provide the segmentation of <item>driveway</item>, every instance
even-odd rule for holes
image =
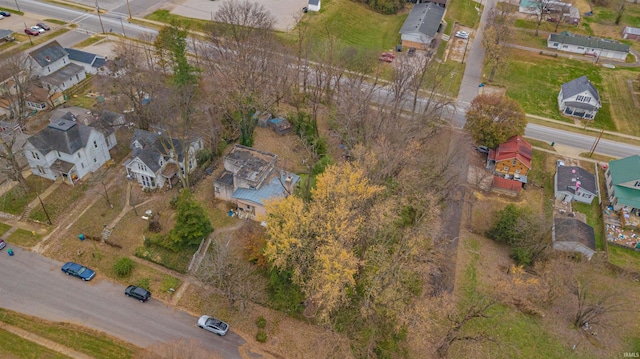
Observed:
[[[207,350],[218,353],[225,358],[241,358],[238,348],[245,343],[241,337],[231,332],[221,338],[196,326],[197,318],[185,312],[169,307],[154,299],[144,304],[124,296],[124,286],[114,284],[107,280],[100,280],[100,272],[92,282],[86,282],[63,274],[60,269],[62,263],[19,248],[14,248],[15,256],[9,257],[4,249],[0,254],[0,307],[28,314],[52,321],[68,322],[97,329],[141,347],[182,338],[199,340]]]

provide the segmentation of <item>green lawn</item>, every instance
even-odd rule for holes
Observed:
[[[14,232],[8,236],[7,241],[25,248],[30,248],[37,244],[41,240],[42,236],[39,234],[19,228]]]
[[[12,228],[13,227],[4,223],[0,223],[0,236],[1,236],[7,232],[8,230]]]
[[[74,186],[64,184],[61,185],[47,197],[42,199],[42,201],[49,217],[54,224],[58,217],[67,211],[71,207],[73,203],[83,195],[87,188],[86,182],[82,184]],[[30,214],[29,218],[45,223],[47,222],[47,217],[42,207],[43,206],[37,206]]]
[[[596,88],[602,89],[604,81],[600,68],[589,62],[560,58],[545,57],[529,51],[510,49],[510,56],[502,68],[498,70],[494,79],[495,84],[506,88],[506,95],[518,101],[522,106],[525,112],[568,122],[573,121],[560,115],[557,105],[557,97],[562,84],[581,76],[586,75]],[[611,118],[609,96],[601,91],[602,107],[596,117],[596,127],[612,130],[617,130]],[[626,120],[631,121],[633,117],[630,113]],[[484,72],[488,74],[486,67]]]
[[[603,227],[604,226],[600,207],[596,197],[593,201],[591,205],[575,202],[572,203],[573,209],[578,212],[582,213],[586,215],[587,224],[593,228],[596,242],[596,246],[597,250],[604,250]]]
[[[445,19],[447,22],[447,28],[450,32],[451,30],[449,23],[457,22],[461,25],[475,28],[480,19],[480,16],[478,11],[479,5],[477,2],[470,0],[459,0],[450,2],[447,6],[447,10],[445,15]]]
[[[611,263],[620,267],[637,272],[640,272],[640,252],[635,251],[628,249],[617,247],[619,246],[610,245],[606,248],[608,248],[609,255],[609,259]]]
[[[180,273],[187,273],[189,265],[194,253],[197,251],[197,247],[191,247],[175,252],[172,251],[157,245],[151,244],[148,246],[143,246],[136,248],[135,255],[140,258],[142,258],[176,271]]]
[[[404,14],[394,15],[383,15],[375,12],[362,3],[346,0],[328,0],[322,3],[322,10],[318,13],[307,13],[298,26],[307,27],[307,38],[318,40],[326,39],[330,36],[335,36],[343,45],[377,51],[391,49],[401,42],[399,31],[407,16],[408,10]],[[296,29],[287,37],[296,36]]]
[[[41,193],[52,183],[50,181],[38,176],[31,175],[25,179],[31,191],[26,193],[25,193],[23,189],[17,185],[0,197],[0,211],[17,215],[22,214],[28,204],[37,197],[37,193]]]
[[[0,329],[0,341],[2,344],[0,347],[0,357],[5,358],[22,358],[47,359],[70,358],[64,355],[16,335],[10,332]]]
[[[67,323],[52,322],[0,308],[0,321],[28,331],[37,335],[93,357],[98,358],[111,359],[132,358],[140,349],[130,344],[97,331]],[[32,343],[29,347],[25,348],[17,358],[56,358],[61,356],[44,356],[38,355],[38,346]],[[0,354],[10,349],[4,339],[1,346]]]

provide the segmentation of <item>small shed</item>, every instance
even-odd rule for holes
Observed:
[[[291,128],[291,124],[285,119],[281,117],[277,118],[273,118],[267,121],[268,128],[269,127],[275,132],[280,135],[284,135],[290,132]]]
[[[321,0],[309,0],[308,5],[308,10],[311,11],[316,11],[316,12],[320,11],[321,4]]]
[[[12,30],[0,29],[0,40],[5,41],[15,41],[15,39],[12,35],[14,32]]]
[[[272,119],[272,115],[270,113],[266,112],[258,112],[254,114],[254,118],[257,119],[257,125],[262,128],[266,128],[268,123],[268,121]]]
[[[623,39],[638,40],[640,40],[640,28],[636,28],[628,26],[625,26],[622,32],[622,35]]]

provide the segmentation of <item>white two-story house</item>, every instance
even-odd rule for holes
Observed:
[[[557,98],[560,111],[564,114],[574,117],[590,120],[594,119],[598,111],[601,107],[601,102],[598,91],[585,75],[563,84]]]
[[[183,149],[185,141],[168,137],[157,133],[136,129],[131,142],[132,158],[124,164],[128,178],[134,179],[145,189],[157,189],[167,186],[171,188],[180,180],[179,170],[183,175],[186,171],[190,173],[197,168],[196,152],[203,148],[203,139],[198,137],[188,141],[188,151],[186,157]]]
[[[72,63],[67,52],[58,42],[54,40],[35,50],[29,53],[27,60],[33,75],[39,78],[43,87],[49,91],[49,95],[58,92],[62,92],[72,87],[81,81],[86,77],[85,69],[82,66]]]
[[[24,147],[24,153],[33,174],[53,180],[62,177],[63,181],[72,184],[84,177],[89,173],[94,172],[111,159],[104,135],[99,131],[91,127],[76,122],[63,119],[54,119],[50,124],[28,139]]]

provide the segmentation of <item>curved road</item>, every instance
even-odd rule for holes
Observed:
[[[63,264],[35,253],[14,248],[15,256],[9,257],[4,249],[0,253],[0,307],[24,313],[52,321],[69,322],[99,330],[141,347],[181,338],[195,339],[201,342],[203,347],[210,351],[219,353],[223,358],[242,358],[237,349],[246,343],[242,338],[230,331],[224,338],[196,327],[197,318],[183,311],[168,307],[159,301],[152,299],[145,304],[124,296],[124,287],[100,278],[100,274],[89,283],[74,277],[67,276],[60,269]]]

